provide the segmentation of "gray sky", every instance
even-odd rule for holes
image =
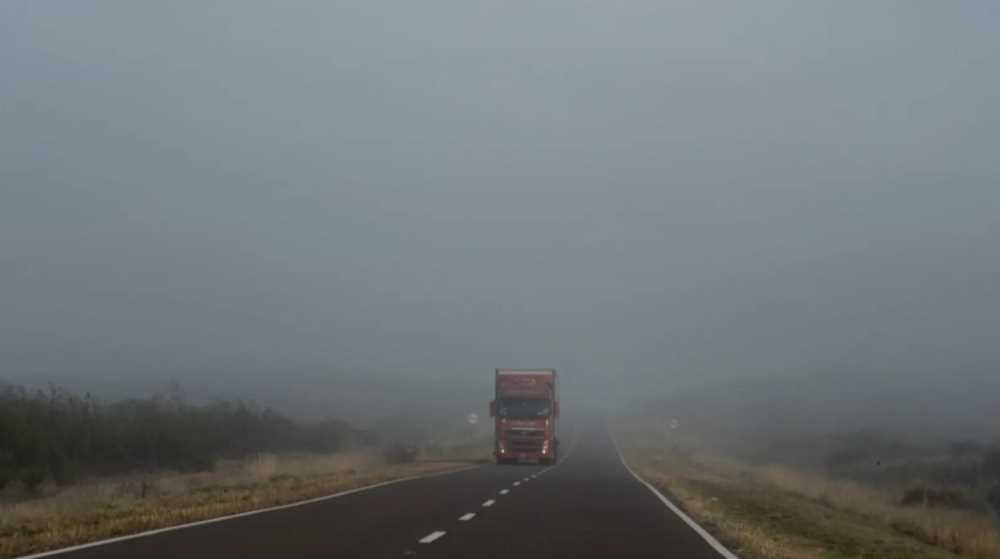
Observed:
[[[250,396],[305,414],[417,408],[448,386],[456,407],[484,404],[494,366],[559,367],[567,390],[588,397],[722,390],[739,382],[769,401],[768,386],[804,387],[781,401],[814,402],[823,410],[852,410],[878,421],[891,419],[882,404],[922,409],[915,395],[946,394],[933,413],[968,429],[1000,398],[1000,168],[1000,72],[1000,7],[994,2],[537,2],[160,2],[6,2],[0,6],[0,376],[20,382],[52,380],[113,395],[146,391],[176,377],[197,395]]]

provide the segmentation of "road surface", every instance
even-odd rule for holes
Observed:
[[[570,433],[563,445],[563,459],[554,467],[531,465],[486,465],[460,472],[400,482],[323,501],[125,540],[56,555],[61,559],[147,559],[380,558],[531,558],[642,557],[703,559],[724,557],[625,468],[605,427],[595,422]]]

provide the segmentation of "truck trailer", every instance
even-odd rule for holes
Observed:
[[[550,464],[558,459],[558,443],[556,427],[559,410],[557,374],[554,369],[495,369],[495,398],[490,403],[490,415],[495,418],[495,457],[498,464],[528,461]]]

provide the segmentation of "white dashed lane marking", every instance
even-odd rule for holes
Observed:
[[[505,495],[509,493],[509,490],[507,489],[503,489],[499,491],[500,496],[501,495]]]
[[[431,543],[444,536],[447,533],[443,531],[436,531],[429,534],[423,538],[417,541],[423,544],[427,544]]]
[[[514,481],[512,485],[516,487],[517,486],[519,486],[521,482],[517,481]]]
[[[481,505],[484,507],[491,507],[495,502],[495,501],[491,499],[486,501]]]
[[[466,514],[462,516],[457,520],[464,522],[470,520],[475,517],[475,513],[466,513]]]

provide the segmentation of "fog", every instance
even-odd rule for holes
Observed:
[[[1000,437],[995,404],[1000,398],[1000,168],[999,8],[994,2],[627,2],[295,2],[6,2],[0,11],[0,379],[33,386],[53,383],[110,398],[146,394],[176,381],[194,398],[250,398],[299,416],[337,416],[361,423],[486,411],[494,367],[555,367],[561,374],[565,410],[582,403],[612,407],[686,400],[727,421],[794,425],[795,429],[873,428],[951,437]]]

